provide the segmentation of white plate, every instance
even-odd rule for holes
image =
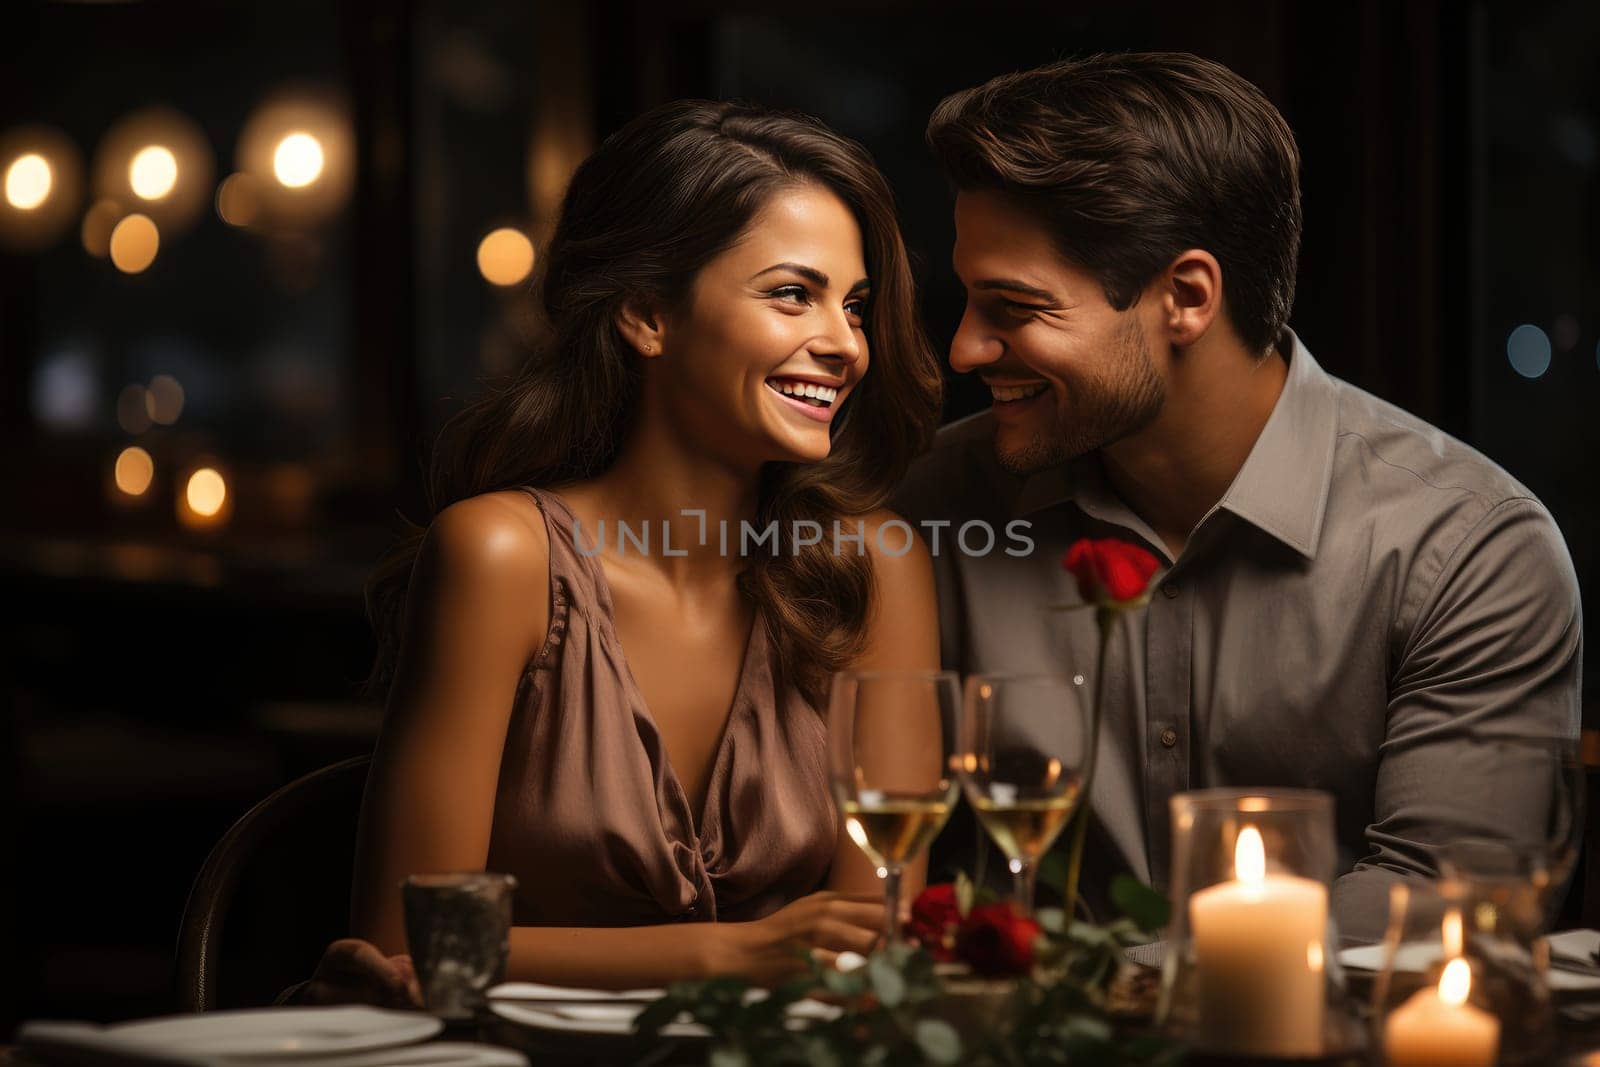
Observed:
[[[1441,955],[1438,942],[1413,942],[1400,945],[1396,953],[1396,970],[1405,973],[1420,973],[1439,960]],[[1546,976],[1548,987],[1554,992],[1567,993],[1600,991],[1600,970],[1593,974],[1582,974],[1551,967]],[[1345,949],[1339,953],[1339,962],[1347,969],[1374,974],[1382,970],[1385,946],[1378,944]]]
[[[495,1014],[516,1024],[543,1030],[624,1036],[632,1034],[633,1019],[644,1009],[637,1005],[625,1016],[609,1014],[601,1018],[573,1018],[566,1014],[579,1005],[543,1007],[511,1000],[492,1000],[489,1007]],[[691,1021],[674,1021],[663,1026],[659,1032],[661,1036],[675,1038],[705,1038],[711,1034],[707,1028]]]
[[[487,995],[490,1000],[504,1000],[550,1002],[567,1001],[591,1003],[608,1003],[612,1002],[629,1003],[651,1002],[666,994],[664,989],[639,989],[623,991],[609,991],[523,982],[500,984],[489,989]]]
[[[528,1056],[512,1049],[468,1042],[430,1042],[402,1048],[381,1049],[317,1059],[314,1067],[529,1067]],[[232,1064],[260,1065],[280,1062],[252,1059],[223,1061]]]
[[[129,1046],[193,1056],[239,1059],[271,1058],[286,1059],[390,1048],[421,1042],[437,1035],[444,1026],[438,1018],[420,1013],[391,1011],[368,1007],[270,1008],[167,1017],[106,1027],[101,1033],[107,1038]]]
[[[501,1017],[518,1024],[540,1029],[615,1035],[627,1035],[633,1033],[633,1022],[645,1008],[644,1004],[612,1000],[599,1002],[556,1001],[540,1004],[496,998],[490,1002],[491,1010]],[[827,1021],[837,1018],[842,1011],[838,1007],[810,999],[803,999],[788,1007],[787,1018],[792,1026],[810,1021]],[[660,1032],[665,1037],[709,1037],[709,1029],[685,1018],[665,1025]],[[750,993],[747,999],[760,1000],[767,994],[758,990]]]

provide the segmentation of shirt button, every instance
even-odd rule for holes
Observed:
[[[1178,586],[1172,582],[1164,582],[1161,587],[1162,593],[1169,599],[1173,599],[1177,597],[1179,592]]]
[[[1168,727],[1161,732],[1160,737],[1160,741],[1163,746],[1169,748],[1175,747],[1178,741],[1178,735],[1175,729]]]

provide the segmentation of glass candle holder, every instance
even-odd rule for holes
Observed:
[[[1488,883],[1455,878],[1435,882],[1417,879],[1395,884],[1391,889],[1390,912],[1379,975],[1373,990],[1373,1060],[1391,1067],[1445,1065],[1449,1067],[1546,1062],[1553,1038],[1553,1016],[1546,976],[1547,952],[1539,937],[1539,887],[1530,882],[1519,885],[1500,879]]]
[[[1345,1054],[1360,1047],[1362,1037],[1349,1010],[1329,920],[1329,902],[1335,855],[1332,797],[1311,790],[1215,790],[1183,793],[1171,798],[1173,836],[1171,893],[1173,906],[1157,1019],[1167,1032],[1203,1054],[1234,1059],[1314,1059]]]

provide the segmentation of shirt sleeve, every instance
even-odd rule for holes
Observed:
[[[1577,738],[1580,719],[1582,624],[1577,580],[1561,534],[1548,513],[1535,499],[1515,498],[1492,507],[1441,555],[1420,554],[1412,574],[1416,608],[1401,605],[1400,650],[1391,665],[1386,727],[1377,768],[1373,823],[1365,831],[1369,852],[1334,885],[1333,908],[1343,936],[1369,940],[1381,937],[1387,915],[1389,885],[1402,876],[1436,874],[1438,846],[1466,837],[1536,844],[1543,841],[1546,811],[1553,795],[1553,762],[1509,755],[1504,738]]]

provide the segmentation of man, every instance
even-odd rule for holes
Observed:
[[[1559,530],[1534,495],[1484,457],[1419,420],[1325,373],[1286,324],[1292,303],[1300,228],[1297,146],[1283,118],[1255,87],[1223,67],[1191,55],[1105,55],[1005,76],[946,99],[931,117],[927,139],[956,188],[954,265],[968,300],[949,358],[955,371],[979,374],[994,392],[990,410],[948,426],[904,482],[895,506],[926,531],[951,522],[936,557],[946,666],[965,671],[1055,668],[1093,675],[1097,635],[1090,613],[1048,610],[1079,598],[1058,560],[1077,537],[1122,537],[1158,554],[1166,571],[1146,610],[1133,613],[1110,650],[1085,889],[1092,902],[1118,868],[1164,887],[1171,876],[1169,798],[1181,791],[1212,786],[1320,788],[1335,796],[1339,870],[1331,907],[1346,937],[1379,937],[1393,877],[1435,871],[1438,846],[1463,836],[1530,840],[1536,815],[1507,801],[1540,790],[1539,773],[1509,765],[1485,739],[1496,735],[1577,736],[1581,625],[1576,579]],[[968,521],[1000,528],[1019,518],[1030,522],[1031,554],[961,553],[948,535]]]

